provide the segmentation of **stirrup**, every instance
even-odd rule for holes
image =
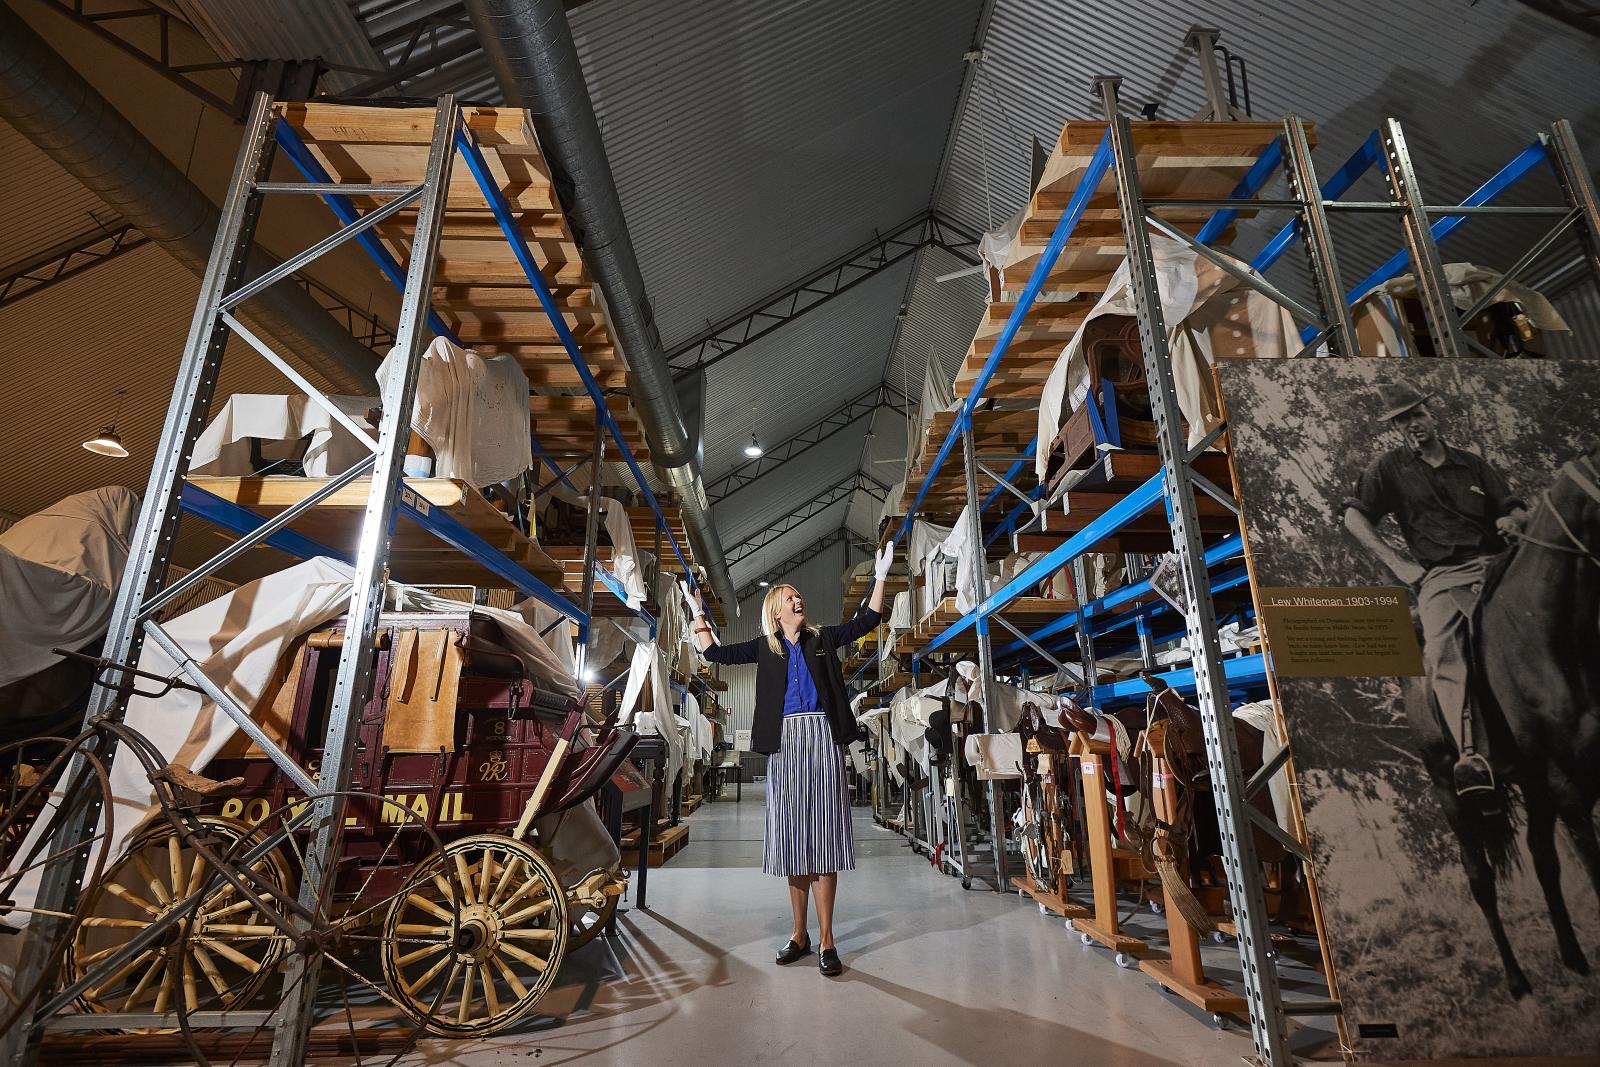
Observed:
[[[1457,795],[1463,797],[1475,796],[1487,793],[1492,794],[1496,789],[1493,773],[1487,760],[1480,754],[1474,751],[1466,751],[1456,762],[1453,769],[1453,780]]]

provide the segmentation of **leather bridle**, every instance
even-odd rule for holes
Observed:
[[[1547,542],[1523,533],[1512,535],[1519,542],[1555,551],[1580,555],[1600,567],[1600,557],[1576,534],[1551,501],[1548,489],[1540,496],[1540,505],[1549,511],[1570,545]],[[1570,480],[1592,499],[1600,503],[1600,472],[1591,458],[1586,456],[1566,463],[1560,469],[1559,476]]]

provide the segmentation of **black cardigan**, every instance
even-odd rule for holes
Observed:
[[[800,644],[824,710],[828,714],[834,742],[841,746],[864,737],[850,710],[837,649],[863,637],[880,623],[883,615],[865,606],[854,618],[838,625],[803,631]],[[731,645],[711,645],[702,654],[707,661],[722,664],[757,664],[756,693],[751,740],[753,751],[769,755],[780,749],[784,701],[787,687],[787,645],[780,641],[784,654],[773,654],[765,635]]]

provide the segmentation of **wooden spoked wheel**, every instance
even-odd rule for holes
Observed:
[[[166,1012],[180,1008],[198,1011],[202,1001],[220,1011],[248,1001],[272,973],[288,948],[287,937],[229,882],[216,878],[207,863],[181,840],[171,825],[160,824],[137,836],[111,868],[88,889],[79,926],[69,948],[67,973],[73,981],[92,971],[141,930],[198,892],[206,893],[186,923],[174,923],[162,937],[119,967],[105,974],[79,998],[85,1010],[101,1012]],[[249,829],[231,820],[207,816],[199,819],[217,852],[232,852],[252,835]],[[292,889],[289,866],[275,849],[250,864],[255,881],[286,892]]]
[[[382,963],[391,994],[409,1016],[440,1034],[484,1036],[500,1030],[526,1013],[552,986],[569,943],[570,931],[566,898],[552,867],[534,847],[504,835],[477,835],[453,841],[417,867],[391,909],[385,927]]]
[[[5,775],[0,781],[0,914],[11,920],[26,919],[46,963],[33,981],[23,982],[8,968],[0,968],[0,1034],[10,1029],[24,1014],[35,1009],[39,996],[69,948],[82,912],[81,904],[71,912],[39,910],[32,899],[50,863],[74,858],[83,863],[85,880],[98,881],[109,860],[111,791],[107,769],[96,752],[97,733],[88,731],[71,740],[51,737],[30,738],[0,746],[0,767]],[[89,834],[74,847],[56,851],[63,829],[90,810],[100,813],[90,821]]]

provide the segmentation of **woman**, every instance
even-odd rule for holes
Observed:
[[[752,749],[768,755],[766,832],[763,871],[787,878],[793,914],[793,935],[775,957],[778,965],[790,964],[812,951],[807,926],[808,898],[815,894],[820,936],[819,970],[830,978],[843,971],[833,940],[832,921],[838,871],[854,869],[853,837],[844,747],[861,736],[847,700],[837,649],[864,636],[880,623],[885,581],[895,551],[892,540],[876,558],[876,580],[867,608],[840,626],[808,626],[803,596],[791,585],[775,585],[765,596],[762,608],[763,637],[727,646],[714,645],[697,596],[682,586],[694,620],[692,628],[696,644],[706,661],[724,664],[757,664],[756,695],[751,738]]]

